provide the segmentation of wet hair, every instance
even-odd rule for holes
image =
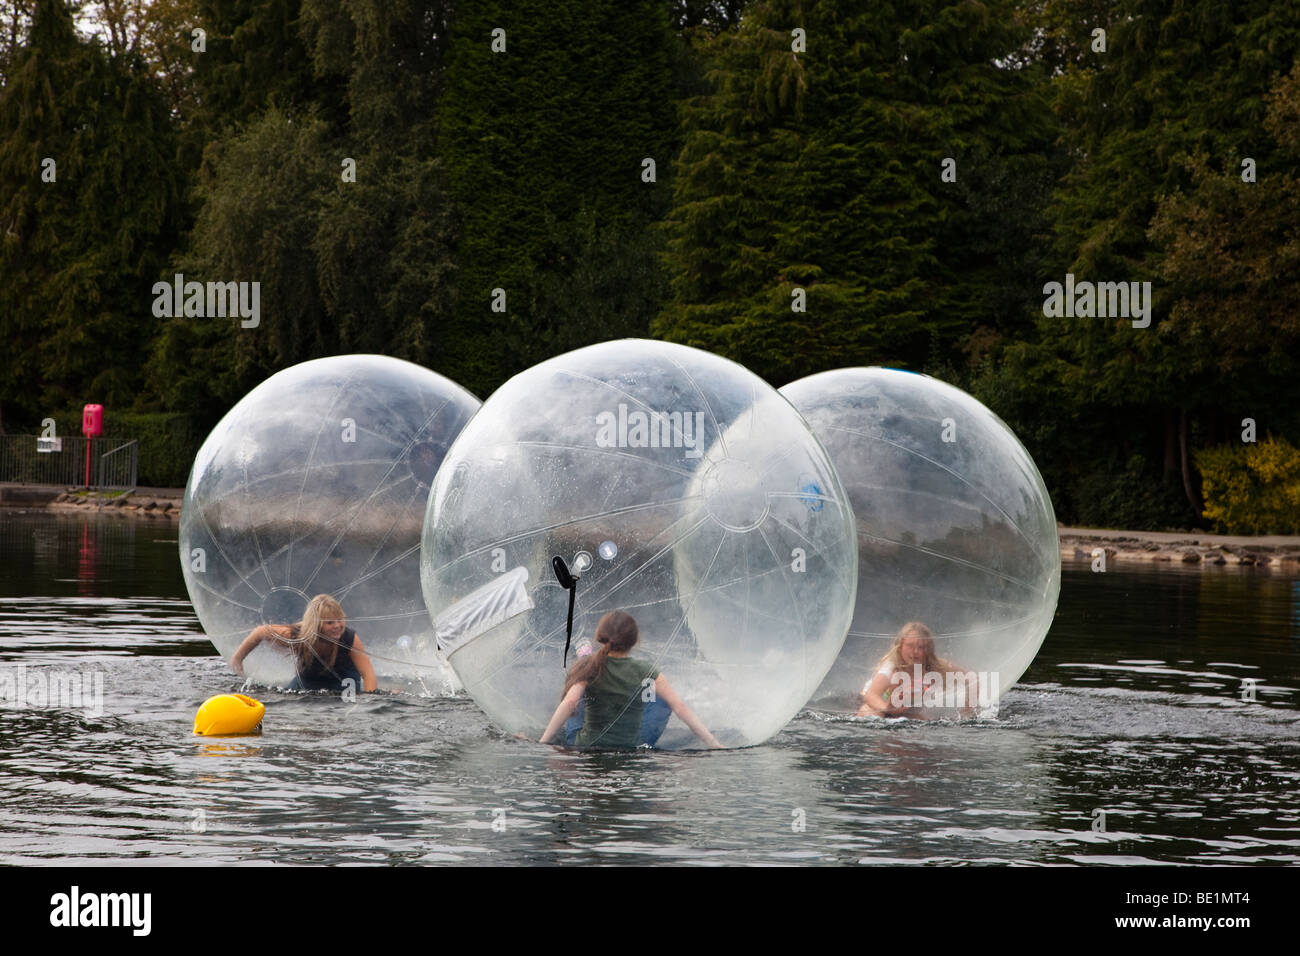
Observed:
[[[958,669],[953,663],[937,656],[933,634],[925,624],[917,621],[912,621],[905,624],[897,633],[888,652],[878,661],[877,670],[887,665],[893,670],[907,667],[902,657],[902,644],[908,637],[915,637],[920,639],[924,656],[922,668],[925,673],[934,672],[944,673]]]
[[[346,617],[338,601],[328,594],[320,594],[311,599],[304,611],[302,619],[290,626],[289,642],[299,674],[310,670],[317,660],[332,670],[337,657],[340,642],[325,635],[321,628],[323,622],[336,620],[346,622]]]
[[[595,639],[599,646],[597,650],[575,662],[566,679],[562,696],[566,696],[575,683],[594,684],[603,675],[606,661],[611,651],[623,653],[635,646],[640,635],[635,619],[624,611],[616,610],[603,615],[596,627]]]

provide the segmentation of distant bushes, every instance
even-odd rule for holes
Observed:
[[[1194,521],[1195,513],[1187,501],[1180,486],[1164,481],[1156,467],[1141,455],[1131,455],[1121,471],[1113,464],[1108,467],[1104,462],[1098,462],[1096,468],[1071,481],[1069,498],[1073,503],[1075,513],[1072,521],[1083,527],[1134,529],[1161,529],[1186,527]]]
[[[1205,504],[1204,517],[1212,521],[1216,532],[1242,534],[1300,534],[1300,450],[1285,440],[1269,437],[1260,442],[1212,447],[1196,453],[1195,460],[1202,476]]]

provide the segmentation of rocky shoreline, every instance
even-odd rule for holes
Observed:
[[[1100,550],[1104,550],[1107,567],[1114,561],[1166,562],[1187,565],[1218,566],[1255,566],[1294,570],[1300,569],[1300,538],[1283,536],[1233,536],[1186,532],[1134,532],[1059,528],[1060,552],[1064,560],[1095,561]]]
[[[1300,572],[1300,536],[1234,536],[1192,532],[1152,532],[1058,527],[1061,559],[1094,562],[1103,550],[1107,567],[1114,561],[1181,564],[1208,567],[1249,566]],[[128,492],[87,492],[79,489],[37,488],[28,486],[21,495],[0,493],[0,506],[73,513],[119,514],[179,521],[183,489],[143,488]]]
[[[117,493],[108,493],[62,492],[44,505],[44,510],[60,511],[128,514],[152,518],[166,518],[179,521],[181,510],[181,498],[151,493],[139,494],[135,492]]]

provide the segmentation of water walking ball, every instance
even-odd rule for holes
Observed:
[[[979,684],[958,686],[945,670],[936,670],[945,693],[919,703],[936,705],[938,711],[964,704],[983,710],[1022,675],[1037,652],[1054,616],[1059,591],[1060,557],[1054,510],[1040,473],[1015,435],[996,415],[964,391],[924,375],[876,367],[845,369],[809,376],[781,389],[821,439],[851,500],[857,523],[859,583],[853,622],[839,658],[809,705],[821,710],[856,711],[862,691],[903,625],[916,620],[930,629],[937,657],[975,675]]]
[[[465,688],[495,723],[509,732],[539,737],[560,700],[566,672],[604,614],[620,608],[636,618],[640,639],[631,656],[651,661],[724,746],[757,744],[775,733],[802,707],[838,654],[853,611],[857,552],[850,509],[826,453],[796,411],[771,387],[736,363],[684,346],[640,339],[598,344],[551,359],[514,377],[493,394],[450,449],[430,496],[422,549],[422,581],[439,639]],[[674,718],[657,742],[664,749],[700,745],[688,729]],[[567,592],[551,562],[557,556],[577,580]],[[568,636],[569,596],[574,600],[572,641]]]
[[[193,734],[208,736],[221,736],[251,734],[259,731],[266,708],[259,700],[240,694],[224,694],[211,697],[201,705],[196,713]]]
[[[178,538],[184,579],[199,620],[220,653],[227,659],[257,625],[296,623],[313,595],[333,595],[363,643],[380,682],[421,692],[446,693],[453,689],[454,675],[438,653],[418,580],[420,534],[429,491],[446,450],[481,403],[460,386],[420,366],[378,355],[345,355],[306,362],[279,372],[252,390],[222,419],[197,453],[184,498]],[[285,647],[264,642],[243,662],[246,675],[260,684],[282,686],[296,676],[292,658]]]

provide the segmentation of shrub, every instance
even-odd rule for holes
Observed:
[[[1285,440],[1269,436],[1260,442],[1207,448],[1196,453],[1195,460],[1203,480],[1203,491],[1206,504],[1204,516],[1213,522],[1215,531],[1237,534],[1300,534],[1300,450]]]
[[[1077,521],[1080,526],[1137,530],[1153,530],[1186,526],[1195,520],[1195,512],[1185,499],[1181,486],[1164,482],[1154,466],[1141,455],[1131,455],[1122,471],[1104,462],[1097,462],[1094,468],[1076,479],[1071,486],[1071,496],[1077,510]]]

